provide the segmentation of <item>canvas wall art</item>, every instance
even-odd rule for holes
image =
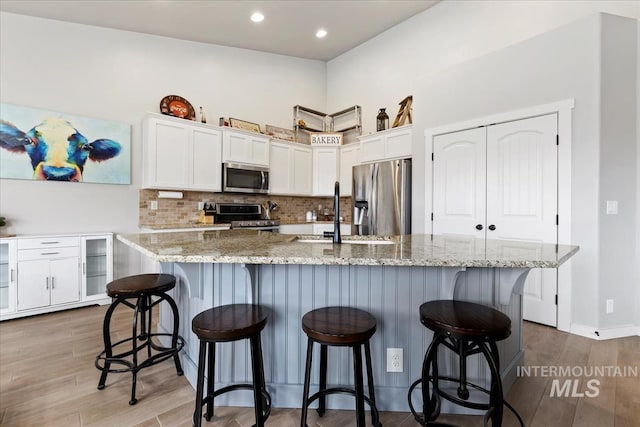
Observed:
[[[131,184],[131,128],[129,124],[103,120],[27,107],[1,103],[0,108],[0,178],[61,181],[112,184]]]

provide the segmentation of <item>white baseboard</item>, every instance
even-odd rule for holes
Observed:
[[[591,326],[576,324],[571,324],[570,333],[598,340],[605,340],[626,337],[640,335],[640,326],[632,325],[628,325],[612,328],[596,328]]]

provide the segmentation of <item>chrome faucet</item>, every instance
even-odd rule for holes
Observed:
[[[334,212],[334,232],[324,232],[324,237],[332,237],[334,245],[335,243],[341,244],[340,223],[339,203],[340,193],[339,182],[336,180],[334,190],[334,204],[333,208]]]

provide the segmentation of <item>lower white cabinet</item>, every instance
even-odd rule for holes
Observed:
[[[333,232],[334,226],[332,223],[307,223],[303,224],[285,224],[280,226],[279,232],[283,234],[310,235],[308,234],[321,235],[326,231]],[[341,235],[351,235],[351,224],[341,223],[340,227]]]
[[[16,240],[11,238],[7,239],[0,239],[0,316],[9,313],[15,312],[16,306],[17,261]]]
[[[112,233],[91,235],[70,235],[23,237],[0,241],[0,320],[8,319],[60,310],[98,303],[105,304],[111,302],[106,293],[106,284],[111,281],[113,276],[112,257]]]

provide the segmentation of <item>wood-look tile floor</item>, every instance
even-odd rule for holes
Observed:
[[[142,371],[139,375],[137,396],[139,400],[136,406],[128,406],[131,381],[130,374],[113,374],[108,377],[106,389],[100,391],[96,389],[99,373],[94,366],[95,355],[102,350],[101,328],[106,306],[85,308],[8,321],[0,323],[0,426],[45,426],[49,427],[98,426],[133,426],[148,427],[191,426],[195,392],[185,378],[176,376],[172,362],[165,362]],[[519,378],[506,396],[521,414],[527,426],[584,427],[640,427],[640,377],[608,377],[602,379],[599,397],[550,397],[551,377],[524,376]],[[555,329],[525,322],[524,339],[526,350],[525,365],[568,366],[640,366],[640,337],[597,341],[556,331]],[[253,424],[252,408],[219,407],[213,421],[204,425],[220,427],[247,427]],[[308,427],[355,426],[354,412],[329,410],[322,419],[313,411],[309,412]],[[274,408],[266,425],[286,427],[299,425],[299,410]],[[384,427],[406,427],[418,425],[408,413],[383,412],[381,416]],[[121,339],[130,332],[130,310],[118,309],[114,315],[114,331]],[[482,426],[482,417],[443,415],[439,421],[460,426]],[[505,426],[517,425],[513,416],[507,413]]]

